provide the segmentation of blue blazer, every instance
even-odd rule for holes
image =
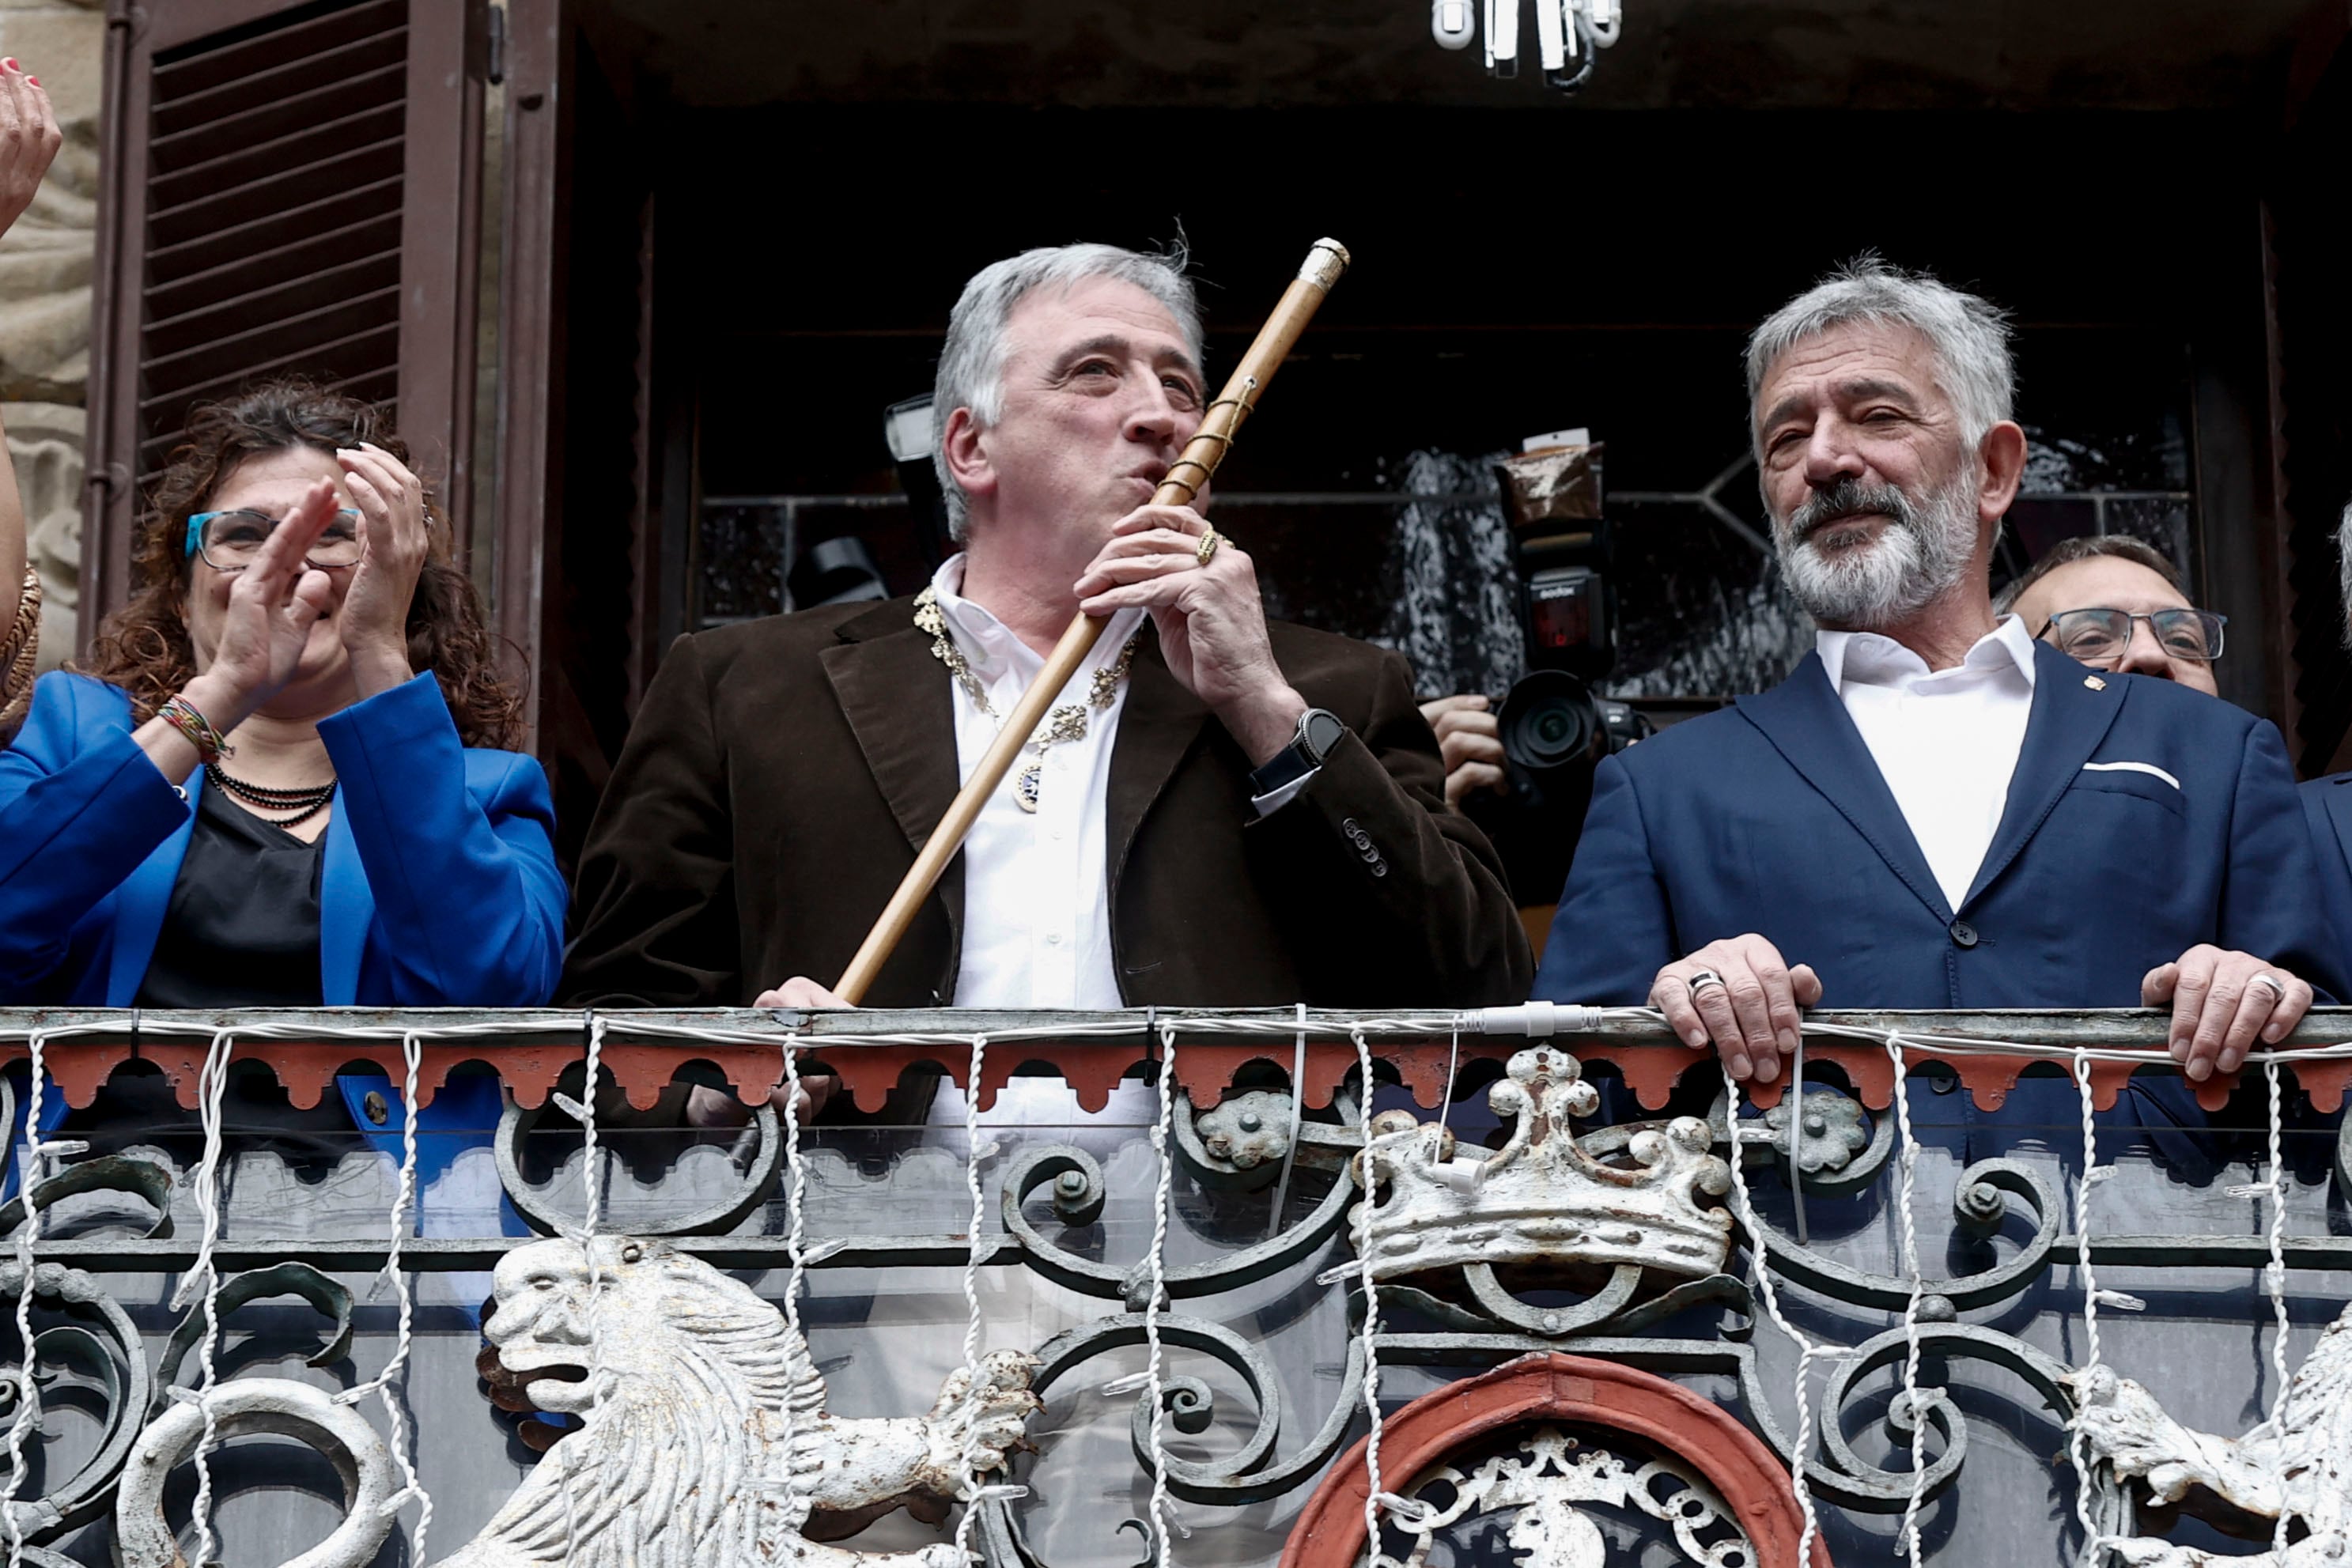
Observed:
[[[552,995],[560,972],[565,889],[552,852],[552,808],[543,771],[534,759],[507,751],[465,748],[430,673],[336,713],[318,727],[340,779],[320,865],[320,949],[323,999],[328,1006],[540,1006]],[[201,771],[181,790],[167,783],[133,741],[131,702],[120,689],[78,674],[41,676],[24,731],[0,759],[0,1003],[123,1007],[132,1004],[151,959],[193,827]]]
[[[2347,966],[2352,967],[2352,771],[2315,779],[2301,785],[2301,797],[2318,863],[2320,895],[2336,942],[2335,950]]]
[[[2253,952],[2308,979],[2325,1000],[2347,995],[2346,967],[2316,892],[2319,872],[2276,727],[2221,701],[2160,679],[2111,673],[2095,678],[2058,651],[2037,643],[2035,688],[2025,738],[1993,843],[1959,909],[1949,908],[1878,768],[1814,654],[1774,690],[1674,727],[1601,764],[1586,827],[1538,973],[1538,996],[1596,1005],[1642,1004],[1658,968],[1713,940],[1757,931],[1822,977],[1822,1006],[1925,1009],[2137,1006],[2143,975],[2200,942]]]

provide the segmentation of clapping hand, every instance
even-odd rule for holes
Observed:
[[[408,653],[406,628],[408,613],[427,554],[428,537],[423,483],[401,462],[381,447],[364,443],[336,454],[361,519],[359,531],[364,552],[346,591],[339,628],[362,699],[405,682],[415,675]]]
[[[36,80],[23,74],[13,58],[0,61],[0,231],[5,231],[29,205],[62,140],[46,94]],[[0,641],[20,612],[17,587],[26,576],[26,523],[13,470],[0,450]]]
[[[0,60],[0,232],[11,225],[29,206],[63,140],[47,96],[36,78],[26,74],[14,58]]]
[[[199,681],[208,688],[200,700],[192,692],[191,701],[226,734],[294,678],[314,623],[333,607],[333,585],[325,571],[308,566],[307,555],[338,512],[340,498],[331,481],[321,478],[309,488],[293,509],[269,534],[251,564],[236,574],[230,585],[218,643]]]

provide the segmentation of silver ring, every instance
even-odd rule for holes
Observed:
[[[2288,993],[2284,983],[2277,975],[2268,972],[2261,972],[2252,977],[2252,983],[2264,986],[2270,988],[2274,998],[2274,1003],[2284,1001]]]
[[[1701,990],[1709,986],[1721,988],[1727,985],[1719,974],[1710,969],[1703,969],[1693,975],[1686,983],[1687,988],[1695,1000]]]

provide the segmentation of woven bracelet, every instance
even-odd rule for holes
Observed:
[[[158,708],[156,716],[169,723],[182,734],[197,751],[200,762],[209,765],[234,754],[234,749],[211,723],[194,706],[176,694]]]

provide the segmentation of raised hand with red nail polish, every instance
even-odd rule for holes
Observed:
[[[16,57],[0,59],[0,232],[5,232],[27,209],[62,142],[62,134],[47,96],[37,78],[25,73]]]

